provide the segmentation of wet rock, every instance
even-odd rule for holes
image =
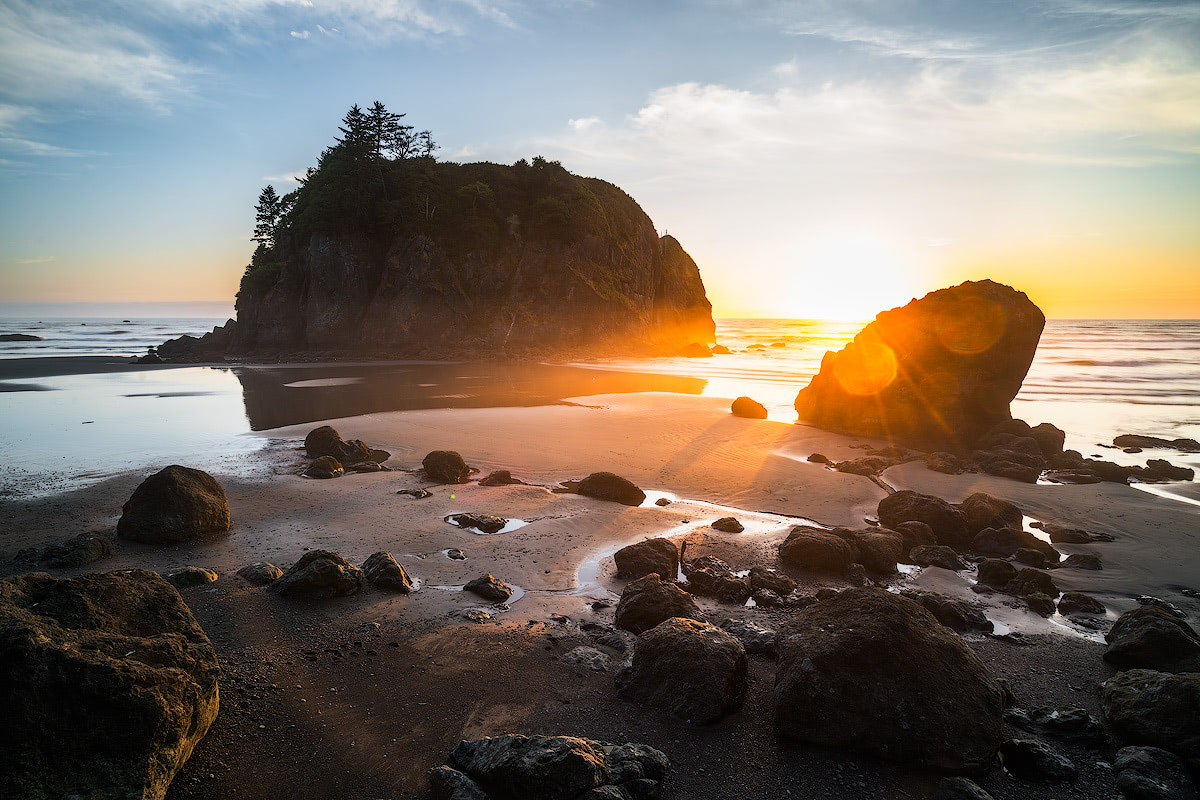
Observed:
[[[926,567],[932,566],[954,571],[967,569],[966,563],[949,547],[938,545],[934,546],[921,546],[913,548],[910,552],[908,561],[919,566]]]
[[[240,568],[236,574],[253,585],[260,586],[265,586],[282,576],[283,572],[276,566],[268,562],[256,562]]]
[[[1029,739],[1010,739],[1001,744],[999,753],[1005,767],[1011,774],[1021,779],[1031,781],[1049,781],[1072,780],[1077,776],[1078,771],[1073,762],[1044,743]]]
[[[1041,524],[1041,529],[1048,534],[1052,543],[1068,543],[1072,544],[1081,543],[1089,543],[1094,541],[1093,536],[1088,532],[1082,529],[1070,528],[1053,524]]]
[[[344,474],[344,467],[337,459],[331,456],[321,456],[310,463],[302,474],[305,477],[319,479],[328,479],[340,477]]]
[[[1092,554],[1071,554],[1057,565],[1060,568],[1070,568],[1097,571],[1103,569],[1102,561],[1099,556]]]
[[[876,476],[897,463],[895,459],[877,456],[864,456],[856,459],[836,462],[833,466],[839,472],[869,477]]]
[[[877,514],[880,522],[885,528],[894,529],[900,524],[911,521],[922,522],[929,526],[935,536],[937,543],[957,549],[963,549],[970,541],[965,515],[959,508],[939,498],[906,490],[888,495],[880,501]]]
[[[1047,557],[1045,553],[1034,549],[1022,547],[1017,549],[1014,555],[1014,560],[1028,566],[1040,569],[1046,569],[1049,565]]]
[[[590,475],[579,482],[577,491],[580,494],[598,499],[616,502],[631,506],[637,506],[644,502],[646,498],[645,493],[638,487],[626,479],[611,472],[597,472]]]
[[[831,532],[807,526],[798,526],[793,528],[786,539],[779,547],[779,555],[781,560],[790,565],[817,572],[834,573],[841,573],[854,561],[855,552],[851,544]]]
[[[672,504],[672,502],[669,498],[661,497],[655,501],[655,505],[660,507],[664,507]]]
[[[987,528],[978,533],[971,541],[970,550],[981,555],[1004,558],[1012,557],[1021,549],[1031,549],[1044,554],[1049,563],[1058,563],[1060,555],[1055,548],[1027,531],[1013,528]]]
[[[731,533],[740,533],[744,531],[743,525],[734,517],[724,517],[714,521],[711,525],[712,528],[719,531]]]
[[[734,575],[728,568],[695,567],[685,571],[688,591],[695,595],[714,597],[724,603],[744,604],[752,592],[749,582]]]
[[[231,526],[228,502],[225,493],[218,482],[205,472],[177,465],[171,465],[145,479],[125,504],[117,528],[119,535],[135,541],[151,543],[172,543],[210,534],[228,532]]]
[[[857,560],[870,573],[878,575],[888,575],[895,572],[897,563],[902,560],[904,555],[903,538],[900,534],[886,529],[868,528],[851,532],[844,529],[835,529],[834,533],[844,537],[850,533],[849,540],[854,548]]]
[[[1106,608],[1102,603],[1089,595],[1079,592],[1070,591],[1063,594],[1058,603],[1058,612],[1065,616],[1080,615],[1102,615],[1106,613]]]
[[[164,577],[177,588],[189,588],[208,584],[217,581],[219,577],[215,571],[193,566],[188,566],[169,571]]]
[[[782,599],[779,594],[769,589],[762,588],[756,589],[752,588],[752,592],[751,596],[754,601],[755,606],[766,608],[776,607],[782,605]]]
[[[1127,800],[1197,800],[1197,790],[1182,761],[1174,754],[1156,747],[1140,747],[1132,746],[1119,749],[1113,766],[1117,787]]]
[[[780,632],[778,665],[774,695],[774,712],[778,729],[787,736],[819,745],[856,748],[897,762],[953,772],[983,771],[991,765],[1002,736],[1003,692],[973,650],[916,602],[875,589],[851,589],[797,612],[791,625]]]
[[[522,482],[513,478],[509,470],[497,470],[490,473],[479,481],[479,486],[501,486],[508,485],[519,484]]]
[[[978,565],[977,574],[979,583],[999,589],[1004,587],[1016,577],[1018,571],[1010,562],[999,559],[986,559]]]
[[[670,761],[661,752],[641,744],[614,745],[575,737],[506,735],[460,742],[450,754],[448,767],[440,767],[429,773],[430,786],[434,800],[576,800],[584,797],[599,800],[654,800],[660,796]]]
[[[1142,669],[1133,669],[1119,674],[1100,685],[1104,716],[1115,731],[1136,743],[1160,747],[1179,755],[1193,771],[1200,769],[1200,714],[1195,713],[1200,706],[1200,673],[1173,674]]]
[[[626,652],[633,644],[635,637],[632,633],[614,628],[608,625],[601,623],[587,621],[580,624],[581,629],[598,644],[611,648],[621,653]]]
[[[427,478],[432,481],[443,484],[460,484],[466,482],[471,470],[457,451],[443,450],[435,450],[427,454],[422,461],[422,467]]]
[[[671,618],[639,635],[625,662],[615,673],[617,696],[639,703],[663,709],[683,719],[700,724],[713,722],[741,706],[746,691],[747,663],[745,648],[736,638],[714,626],[691,619]]]
[[[960,474],[966,470],[967,466],[963,460],[953,454],[945,452],[936,452],[927,455],[925,458],[925,465],[929,470],[946,474]]]
[[[1038,733],[1073,742],[1086,743],[1095,743],[1103,741],[1105,733],[1102,723],[1080,706],[1059,709],[1051,708],[1037,708],[1029,710],[1018,708],[1010,708],[1005,711],[1005,720],[1014,726],[1033,733]]]
[[[902,536],[904,547],[908,552],[917,547],[937,545],[937,539],[932,530],[926,523],[915,521],[907,521],[894,526],[894,530]]]
[[[1150,605],[1155,606],[1164,610],[1176,617],[1182,619],[1186,618],[1186,614],[1180,609],[1173,604],[1160,598],[1146,595],[1142,595],[1135,598],[1138,605]]]
[[[445,520],[463,529],[474,529],[486,534],[492,534],[501,531],[508,523],[507,519],[490,514],[476,513],[461,513],[449,515]]]
[[[1172,449],[1181,452],[1200,453],[1200,443],[1194,439],[1186,438],[1167,439],[1158,437],[1134,434],[1122,434],[1113,439],[1114,446],[1121,447],[1130,447]]]
[[[411,593],[413,586],[411,577],[389,552],[381,551],[373,554],[364,563],[362,569],[366,580],[374,586],[380,589],[405,594]]]
[[[618,577],[639,578],[652,572],[667,580],[674,580],[678,573],[679,561],[679,552],[674,542],[665,538],[652,538],[625,547],[613,553]]]
[[[356,594],[363,586],[363,572],[347,562],[339,553],[323,550],[313,550],[307,552],[285,573],[267,586],[267,591],[283,596],[313,599],[321,599]]]
[[[40,560],[51,567],[70,568],[83,566],[95,562],[112,554],[113,546],[111,540],[99,533],[87,532],[76,535],[59,544],[46,547],[40,552]]]
[[[756,591],[764,589],[772,591],[781,597],[790,594],[795,588],[795,582],[787,576],[772,568],[754,567],[749,570],[749,579],[752,590]]]
[[[740,641],[748,654],[761,654],[774,656],[776,652],[776,632],[752,622],[730,618],[722,622],[720,627]]]
[[[361,440],[343,440],[337,430],[330,426],[321,426],[311,431],[306,437],[304,445],[308,458],[318,459],[322,457],[330,457],[344,465],[350,465],[362,462],[372,462],[377,463],[387,460],[391,455],[385,451],[375,450]]]
[[[1013,504],[983,493],[974,493],[958,505],[964,516],[968,532],[972,537],[987,528],[1011,528],[1018,529],[1022,527],[1023,516],[1021,510]]]
[[[131,797],[159,800],[218,714],[218,665],[213,647],[174,588],[158,574],[143,570],[125,570],[60,580],[43,573],[19,575],[0,582],[0,695],[5,701],[0,728],[0,796],[16,798]]]
[[[1161,608],[1146,604],[1121,615],[1106,636],[1108,647],[1103,657],[1105,661],[1120,669],[1150,669],[1162,672],[1200,672],[1200,637],[1190,625]]]
[[[424,499],[432,496],[432,493],[425,489],[422,488],[418,489],[406,489],[397,491],[398,496],[399,495],[407,496],[413,499]]]
[[[748,397],[742,396],[735,399],[731,406],[731,413],[736,416],[754,419],[766,419],[768,415],[766,408],[761,404]]]
[[[1032,360],[1046,318],[1024,294],[986,279],[939,290],[900,308],[882,312],[842,350],[825,354],[820,371],[797,396],[795,406],[800,417],[828,429],[864,435],[886,436],[931,449],[961,450],[990,428],[1009,417],[1009,404],[1018,392]]]
[[[1031,594],[1039,592],[1054,597],[1058,597],[1059,591],[1048,573],[1032,568],[1025,568],[1019,570],[1014,578],[1004,587],[1004,591],[1019,597],[1025,597]]]
[[[581,666],[589,670],[597,672],[604,672],[608,669],[609,658],[606,654],[594,648],[579,645],[561,656],[559,660],[566,664]]]
[[[5,334],[0,334],[0,342],[24,342],[43,341],[43,337],[30,334],[16,333],[9,333]]]
[[[959,633],[974,631],[989,633],[993,631],[994,625],[980,610],[962,600],[938,593],[906,590],[901,592],[902,596],[917,602],[928,611],[943,625]]]
[[[509,599],[513,593],[512,588],[502,581],[489,574],[479,577],[467,583],[464,587],[464,591],[471,592],[491,602],[501,603]]]
[[[1031,611],[1047,617],[1052,616],[1056,609],[1054,597],[1040,591],[1036,591],[1025,595],[1026,604]]]
[[[959,776],[942,778],[936,787],[932,800],[993,800],[992,796],[985,791],[970,779]]]
[[[356,473],[371,473],[385,471],[391,471],[388,467],[373,461],[362,461],[357,463],[345,466],[344,469]]]
[[[616,627],[639,634],[652,628],[665,620],[675,617],[687,618],[703,622],[706,618],[690,595],[671,582],[664,581],[654,572],[626,585],[615,612]]]
[[[1144,470],[1139,477],[1143,480],[1151,482],[1190,481],[1195,477],[1195,471],[1190,468],[1178,466],[1162,459],[1148,459]]]
[[[452,560],[467,560],[467,555],[461,549],[455,548],[451,548],[446,551],[446,556]]]

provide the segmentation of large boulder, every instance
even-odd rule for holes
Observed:
[[[1180,755],[1193,771],[1200,770],[1200,691],[1200,673],[1172,674],[1141,669],[1135,669],[1120,673],[1100,686],[1104,715],[1113,729],[1133,742],[1162,748]]]
[[[156,573],[142,570],[125,570],[62,580],[40,573],[20,575],[0,582],[0,742],[0,797],[46,800],[71,797],[160,799],[218,713],[218,664],[213,647],[174,588]]]
[[[663,753],[644,745],[631,743],[615,745],[575,737],[506,735],[460,742],[451,753],[448,766],[436,768],[429,773],[433,800],[578,800],[584,798],[623,800],[653,800],[660,797],[669,762]]]
[[[355,594],[362,588],[364,576],[362,571],[345,560],[339,553],[323,550],[313,550],[304,554],[301,559],[282,575],[267,586],[266,590],[283,596],[321,599]]]
[[[857,552],[857,560],[870,573],[886,575],[896,572],[897,563],[903,560],[906,551],[903,546],[903,537],[898,533],[885,529],[869,528],[853,532],[852,542]]]
[[[631,506],[641,505],[646,499],[645,493],[629,480],[610,472],[597,472],[591,474],[579,482],[577,490],[580,494],[598,499],[616,502]]]
[[[958,550],[964,548],[970,541],[965,514],[957,507],[940,498],[907,490],[903,490],[891,494],[881,500],[878,505],[877,514],[881,525],[892,530],[906,522],[922,522],[931,529],[938,543]]]
[[[462,457],[457,451],[441,450],[435,450],[427,454],[422,461],[422,466],[427,478],[438,483],[447,484],[458,484],[466,482],[471,470]]]
[[[959,504],[958,508],[962,511],[969,535],[973,536],[986,528],[1022,528],[1023,518],[1021,510],[1013,504],[980,492],[971,495]]]
[[[681,617],[703,622],[706,618],[691,595],[681,589],[673,582],[664,581],[657,573],[651,573],[628,584],[623,591],[615,612],[616,627],[638,634],[648,630],[664,621],[674,617]]]
[[[852,589],[801,610],[778,637],[779,656],[774,695],[774,710],[777,728],[787,736],[815,744],[855,748],[902,763],[951,772],[980,772],[991,766],[1002,739],[1004,692],[980,660],[959,636],[942,626],[929,612],[911,600],[875,589]]]
[[[1018,392],[1030,366],[1046,319],[1025,294],[986,279],[936,291],[903,307],[882,312],[841,351],[825,353],[819,373],[798,394],[794,405],[800,417],[826,429],[906,441],[928,450],[965,451],[983,433],[1010,417],[1009,404]]]
[[[674,580],[678,574],[679,560],[679,552],[674,542],[665,538],[651,538],[622,548],[613,553],[618,577],[639,578],[654,572],[666,580]]]
[[[1153,605],[1143,605],[1123,614],[1105,636],[1108,646],[1103,659],[1119,669],[1150,669],[1163,672],[1200,672],[1200,638],[1192,627],[1163,608]]]
[[[779,545],[779,555],[781,560],[790,565],[817,572],[840,573],[855,561],[856,553],[852,544],[833,532],[807,526],[797,526],[791,530],[784,542]]]
[[[177,465],[171,465],[145,479],[125,504],[117,526],[118,535],[132,540],[153,543],[171,543],[209,534],[228,532],[231,526],[229,507],[224,490],[216,480],[203,471]]]
[[[403,594],[409,594],[413,589],[413,581],[404,568],[399,564],[391,553],[384,551],[373,553],[364,563],[362,570],[367,581],[377,588]]]
[[[683,719],[697,723],[713,722],[739,707],[744,699],[747,682],[747,658],[744,646],[737,638],[717,627],[690,619],[672,618],[639,635],[615,677],[618,695],[632,701],[661,708]]]

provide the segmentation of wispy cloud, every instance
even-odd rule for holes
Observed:
[[[304,177],[306,173],[306,169],[301,169],[290,172],[271,176],[265,176],[260,179],[268,184],[281,183],[290,183],[299,184],[300,179]]]
[[[18,260],[16,263],[23,265],[46,263],[55,261],[55,256],[51,255],[51,256],[36,257],[32,258]]]
[[[308,40],[311,35],[310,31],[306,30],[302,31],[294,31],[290,31],[291,36],[297,39],[304,40]]]

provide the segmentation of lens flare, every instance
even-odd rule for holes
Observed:
[[[861,335],[846,347],[833,364],[834,376],[846,391],[851,394],[862,396],[878,393],[892,383],[897,375],[897,360],[891,347],[876,337]]]

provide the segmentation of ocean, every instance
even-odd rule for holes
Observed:
[[[771,419],[792,423],[794,395],[818,369],[824,352],[845,345],[865,323],[782,319],[719,319],[716,339],[734,353],[706,358],[609,359],[556,367],[484,364],[344,364],[257,368],[194,367],[0,380],[0,443],[7,456],[0,470],[0,495],[42,494],[101,479],[115,471],[207,452],[210,467],[229,469],[241,451],[262,446],[263,438],[247,434],[289,424],[382,411],[418,408],[545,404],[569,397],[632,391],[661,391],[724,397],[750,395],[767,406]],[[1200,320],[1050,320],[1032,366],[1011,411],[1032,424],[1049,421],[1067,432],[1067,445],[1088,455],[1131,464],[1157,456],[1200,469],[1200,456],[1163,451],[1131,455],[1110,447],[1114,435],[1139,432],[1168,439],[1200,437]],[[182,334],[202,335],[225,318],[92,318],[0,319],[0,333],[36,334],[40,342],[0,342],[0,360],[44,356],[138,356],[150,346]],[[1174,495],[1200,501],[1199,483],[1174,489]]]

